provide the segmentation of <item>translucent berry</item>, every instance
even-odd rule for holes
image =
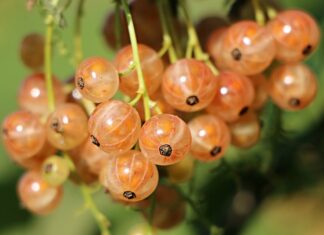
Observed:
[[[66,103],[56,108],[56,109],[49,117],[46,124],[47,138],[50,143],[57,148],[61,150],[69,150],[76,147],[84,141],[88,137],[87,124],[88,119],[87,116],[80,106],[70,103]]]
[[[24,37],[21,43],[20,52],[20,56],[23,63],[28,67],[35,70],[39,69],[43,66],[44,60],[44,39],[42,35],[36,33],[32,33]]]
[[[254,75],[249,77],[254,87],[255,92],[255,96],[251,106],[251,108],[255,110],[259,110],[264,107],[268,99],[267,88],[267,81],[264,75],[262,74],[257,74],[259,75]]]
[[[275,40],[277,49],[276,58],[281,61],[286,63],[297,62],[302,60],[312,52],[316,49],[319,43],[320,36],[320,32],[318,27],[315,21],[311,16],[306,13],[302,11],[296,10],[287,10],[289,11],[284,11],[278,14],[275,19],[268,24],[268,28]]]
[[[268,82],[268,92],[272,99],[277,105],[283,109],[293,111],[300,110],[308,106],[315,98],[317,91],[317,82],[313,73],[306,65],[302,64],[288,64],[286,65],[282,65],[276,68],[272,73],[270,78]]]
[[[47,158],[43,164],[42,167],[42,176],[43,178],[49,185],[54,186],[59,186],[63,184],[67,179],[69,175],[70,171],[69,166],[67,160],[61,157],[56,156],[52,156],[48,158]]]
[[[171,182],[176,183],[181,183],[186,182],[192,177],[194,168],[194,161],[192,157],[187,155],[184,159],[177,163],[166,167],[166,170],[168,174],[168,178],[169,178]]]
[[[2,134],[5,147],[9,154],[15,159],[23,159],[31,157],[41,150],[45,142],[45,130],[44,126],[40,122],[39,117],[29,112],[25,111],[18,111],[8,116],[4,121],[2,125]]]
[[[146,198],[154,191],[157,186],[158,182],[158,174],[157,167],[153,164],[138,151],[131,150],[120,155],[110,158],[105,164],[101,171],[100,177],[100,181],[103,186],[108,189],[113,197],[119,200],[130,202],[134,202],[142,200]]]
[[[53,187],[49,185],[44,181],[39,173],[35,171],[29,171],[23,175],[19,182],[18,187],[18,191],[19,197],[22,203],[27,209],[36,214],[45,215],[51,213],[54,209],[58,207],[62,197],[63,189],[60,187]]]
[[[232,144],[238,147],[244,148],[248,148],[251,147],[256,144],[260,137],[260,131],[261,127],[260,125],[260,121],[257,116],[254,112],[249,112],[248,114],[242,117],[237,121],[229,125],[230,130],[232,139]]]
[[[207,162],[213,161],[218,159],[223,156],[231,141],[230,134],[228,127],[223,120],[215,116],[211,115],[202,115],[195,118],[188,123],[191,133],[192,137],[192,141],[191,152],[193,156],[199,160]]]
[[[247,112],[252,104],[255,96],[254,90],[252,82],[248,78],[244,76],[233,72],[226,71],[220,73],[219,78],[219,86],[217,90],[214,98],[210,105],[207,107],[207,111],[220,117],[227,122],[232,122],[236,120]]]
[[[163,77],[162,88],[163,93],[166,100],[171,106],[179,110],[187,112],[191,112],[200,110],[206,107],[210,103],[214,96],[218,81],[209,68],[209,67],[202,62],[192,59],[182,59],[173,64],[169,66],[165,72]]]
[[[162,61],[157,52],[145,45],[139,44],[138,47],[142,70],[147,90],[150,95],[157,91],[161,83],[163,71],[164,66]],[[120,90],[125,94],[131,97],[135,96],[139,86],[139,83],[136,69],[134,69],[128,73],[120,77]],[[118,52],[115,59],[115,64],[117,69],[120,73],[124,73],[134,64],[133,57],[133,53],[130,44],[122,49]]]
[[[259,25],[255,22],[251,21],[242,21],[232,25],[226,32],[222,40],[222,45],[223,53],[221,53],[222,59],[226,65],[227,69],[246,75],[252,75],[257,74],[261,72],[267,68],[271,63],[275,55],[276,49],[275,44],[270,32],[266,28]]]
[[[35,73],[28,77],[22,82],[18,95],[18,99],[19,105],[22,109],[27,110],[34,113],[41,114],[47,114],[49,113],[47,96],[45,80],[45,75],[42,73]],[[55,105],[57,106],[64,103],[66,99],[66,97],[62,83],[54,77],[52,77],[53,84],[53,88],[55,100]]]
[[[95,110],[90,117],[88,124],[89,132],[91,136],[92,142],[103,150],[109,153],[119,153],[124,152],[132,148],[137,141],[139,133],[141,127],[141,123],[139,115],[137,111],[132,107],[126,103],[117,100],[114,100],[102,103],[95,109]]]
[[[142,152],[144,156],[148,158],[152,163],[159,165],[170,165],[180,161],[185,157],[185,154],[189,151],[191,143],[191,138],[190,131],[188,127],[185,122],[178,117],[174,115],[166,114],[162,114],[153,117],[144,124],[141,130],[139,140],[139,144]]]
[[[79,66],[76,73],[75,78],[75,84],[78,89],[83,96],[88,99],[96,103],[106,101],[113,97],[117,91],[119,86],[119,79],[117,70],[112,63],[103,58],[97,57],[92,57],[83,61]]]

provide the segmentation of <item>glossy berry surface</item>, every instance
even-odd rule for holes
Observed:
[[[49,185],[54,186],[59,186],[63,184],[67,179],[69,175],[70,172],[69,167],[67,160],[57,156],[51,156],[45,160],[42,166],[42,176],[43,178]]]
[[[141,127],[141,123],[139,115],[137,111],[132,107],[126,103],[117,100],[113,100],[107,102],[101,103],[95,110],[90,117],[88,124],[89,132],[91,136],[93,144],[97,145],[104,151],[111,153],[119,153],[124,152],[132,148],[138,139],[139,133]]]
[[[88,120],[87,116],[80,106],[72,103],[66,103],[56,108],[56,109],[48,118],[46,126],[47,138],[50,143],[57,148],[61,150],[69,150],[77,146],[83,142],[88,136],[87,125]]]
[[[251,147],[256,144],[260,137],[261,126],[260,125],[260,121],[255,113],[251,112],[249,112],[249,113],[241,118],[237,121],[229,125],[230,130],[232,139],[232,144],[238,147],[244,148],[248,148]]]
[[[159,165],[170,165],[180,161],[184,158],[186,153],[189,151],[191,143],[191,138],[190,131],[188,127],[185,122],[178,117],[174,115],[166,114],[162,114],[153,117],[144,124],[141,130],[139,138],[139,144],[142,152],[144,156],[148,158],[152,163]]]
[[[266,69],[271,63],[274,58],[276,50],[274,41],[270,33],[265,27],[259,26],[256,22],[250,21],[241,21],[230,26],[222,39],[222,50],[223,48],[222,58],[228,69],[245,75],[251,75],[259,73]]]
[[[24,37],[21,43],[20,50],[20,57],[23,63],[28,67],[34,70],[40,69],[43,65],[44,61],[44,39],[42,35],[36,33],[32,33]]]
[[[100,181],[103,186],[108,189],[112,196],[116,199],[129,202],[134,202],[142,200],[149,196],[154,191],[157,186],[159,177],[158,174],[157,167],[153,164],[146,158],[145,158],[141,152],[133,150],[131,150],[120,155],[110,158],[105,164],[101,171],[100,177]]]
[[[4,121],[2,125],[2,134],[4,145],[6,149],[13,159],[23,159],[31,157],[37,153],[41,150],[45,142],[45,130],[44,126],[40,122],[39,117],[29,112],[25,111],[18,111],[8,116]]]
[[[206,43],[206,50],[213,60],[219,70],[223,70],[227,68],[226,64],[224,62],[222,53],[224,53],[224,51],[222,45],[222,39],[226,33],[226,32],[228,29],[228,27],[223,27],[213,31],[210,35]]]
[[[308,106],[315,98],[317,91],[317,82],[313,73],[306,65],[302,64],[294,64],[288,65],[288,64],[277,67],[272,73],[270,78],[268,82],[268,92],[272,99],[277,105],[283,109],[293,111],[300,110]]]
[[[229,145],[231,140],[230,133],[228,127],[223,120],[215,116],[211,115],[202,115],[197,117],[190,121],[188,125],[190,129],[192,137],[192,143],[191,150],[192,156],[199,160],[206,162],[217,160],[224,155]]]
[[[217,79],[213,74],[207,65],[197,60],[191,59],[182,59],[173,64],[168,67],[163,76],[162,89],[165,99],[170,105],[176,109],[187,112],[191,112],[200,110],[206,107],[210,103],[214,96],[217,85],[218,84]]]
[[[53,187],[49,185],[44,181],[39,173],[35,171],[29,171],[24,174],[21,178],[18,185],[18,194],[23,206],[35,214],[44,215],[51,213],[55,208],[57,208],[61,200],[63,189],[60,187]]]
[[[114,65],[105,59],[100,57],[92,57],[83,61],[79,66],[76,72],[75,77],[75,84],[78,89],[83,96],[88,99],[96,103],[100,103],[108,100],[114,96],[118,89],[119,85],[119,79],[117,70]]]
[[[288,63],[301,61],[313,51],[316,49],[319,43],[320,36],[320,32],[318,27],[315,21],[311,16],[306,13],[302,11],[296,10],[288,10],[280,13],[268,24],[268,28],[275,40],[277,49],[276,58],[281,61]]]
[[[45,75],[42,73],[35,73],[26,78],[22,83],[18,95],[18,100],[20,108],[38,114],[49,114],[48,104],[47,91],[46,93]],[[63,84],[59,80],[52,76],[55,105],[58,106],[66,101],[66,96],[64,92]]]
[[[157,91],[161,83],[164,66],[162,61],[156,51],[145,45],[139,43],[138,47],[139,55],[143,74],[147,90],[150,95]],[[139,86],[139,83],[136,69],[134,69],[128,73],[120,77],[120,90],[125,94],[131,97],[135,96]],[[120,50],[117,54],[115,60],[115,64],[119,74],[129,70],[130,66],[134,63],[133,58],[133,54],[131,46],[129,45]]]
[[[249,77],[249,78],[253,85],[255,92],[255,96],[251,106],[251,108],[255,110],[259,110],[263,108],[266,103],[268,99],[267,86],[267,80],[265,76],[266,75],[260,74],[256,75],[254,75]]]
[[[226,71],[220,73],[219,78],[219,86],[217,90],[214,98],[210,105],[207,107],[207,111],[220,117],[227,122],[232,122],[236,120],[247,112],[252,104],[255,96],[254,90],[252,82],[248,78],[244,76],[233,72]]]

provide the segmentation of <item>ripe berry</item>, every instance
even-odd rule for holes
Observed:
[[[66,181],[68,177],[70,172],[67,160],[57,156],[52,156],[45,160],[45,161],[42,166],[42,176],[45,181],[50,185],[56,187],[54,186],[59,186],[63,184]]]
[[[74,148],[80,144],[86,139],[88,135],[87,128],[87,123],[88,119],[87,116],[80,106],[72,103],[66,103],[56,108],[56,109],[49,117],[46,124],[47,138],[50,143],[57,148],[61,150],[69,150]]]
[[[255,92],[255,96],[251,106],[251,108],[255,110],[259,110],[264,107],[268,99],[267,88],[267,81],[264,75],[263,74],[260,74],[252,76],[249,77],[254,87]]]
[[[288,64],[286,65],[282,65],[276,68],[272,73],[270,78],[268,82],[268,90],[269,94],[274,102],[283,109],[293,111],[300,110],[304,108],[310,104],[314,99],[316,95],[317,91],[317,82],[313,73],[306,65],[302,64]]]
[[[312,52],[315,50],[319,43],[320,36],[320,32],[318,27],[315,21],[311,16],[306,13],[302,11],[296,10],[287,10],[289,11],[284,11],[278,14],[275,19],[268,24],[268,28],[275,40],[277,49],[276,58],[281,61],[286,63],[297,62],[302,60]]]
[[[48,105],[48,100],[45,81],[45,75],[42,73],[35,73],[28,77],[22,82],[21,87],[18,94],[18,98],[19,106],[23,109],[38,114],[49,114]],[[55,100],[55,105],[58,106],[66,101],[66,97],[62,83],[54,77],[52,77],[54,94]]]
[[[23,63],[28,67],[34,70],[40,69],[43,65],[44,61],[44,39],[42,35],[35,33],[25,36],[21,43],[20,52],[20,56]]]
[[[89,119],[88,125],[90,136],[91,134],[92,143],[100,147],[104,151],[111,153],[119,153],[124,152],[132,148],[136,142],[138,138],[139,132],[141,127],[141,123],[139,115],[137,111],[132,107],[126,103],[116,100],[112,100],[100,104],[95,110],[92,114]]]
[[[88,99],[96,103],[106,101],[113,97],[117,91],[119,86],[119,80],[118,73],[116,69],[112,63],[103,58],[97,57],[92,57],[83,61],[79,66],[75,75],[75,84],[78,89],[83,96]]]
[[[191,138],[190,131],[186,123],[176,116],[168,114],[162,114],[153,117],[144,124],[141,130],[139,140],[139,144],[142,152],[144,156],[148,158],[152,163],[159,165],[170,165],[180,161],[184,158],[186,153],[190,150]]]
[[[222,38],[222,45],[223,53],[221,53],[222,59],[226,65],[227,69],[246,75],[253,75],[261,72],[267,68],[271,63],[275,55],[276,50],[274,41],[270,33],[266,28],[259,25],[255,22],[251,21],[242,21],[232,25],[226,32]]]
[[[179,162],[172,165],[166,167],[166,170],[168,174],[168,178],[169,178],[171,182],[176,183],[181,183],[186,182],[192,177],[194,168],[194,161],[192,157],[187,155],[184,159]]]
[[[227,66],[226,65],[224,62],[222,53],[224,53],[224,51],[222,45],[222,39],[226,33],[226,32],[228,29],[228,27],[222,27],[212,32],[212,33],[209,37],[206,43],[206,49],[214,61],[218,69],[222,70],[226,69]]]
[[[216,94],[211,104],[207,107],[207,111],[220,117],[227,122],[232,122],[236,120],[247,112],[252,104],[255,96],[253,86],[251,82],[248,78],[244,76],[233,72],[226,71],[219,74],[219,87],[216,92]]]
[[[256,144],[260,137],[260,121],[255,113],[251,112],[248,113],[248,114],[242,117],[237,121],[229,125],[230,130],[232,138],[232,144],[238,147],[244,148],[248,148]]]
[[[139,44],[138,47],[142,70],[147,90],[150,95],[157,91],[161,83],[163,71],[164,66],[162,61],[156,51],[145,45]],[[120,81],[120,90],[125,94],[131,97],[135,96],[137,91],[139,87],[139,82],[136,69],[134,69],[129,73],[121,76]],[[122,73],[128,70],[130,66],[134,63],[133,56],[132,47],[129,45],[119,51],[116,56],[115,60],[115,64],[118,71]]]
[[[188,123],[191,133],[192,137],[192,141],[191,152],[196,159],[203,161],[208,162],[216,160],[223,156],[231,141],[229,130],[227,126],[224,121],[217,117],[212,115],[202,115],[195,118]]]
[[[141,152],[133,150],[124,153],[123,154],[111,157],[105,164],[101,171],[100,177],[100,181],[103,186],[108,189],[112,196],[116,199],[129,202],[134,202],[142,200],[149,196],[155,189],[158,183],[158,172],[156,166],[150,162],[147,158],[145,158]]]
[[[19,197],[22,203],[27,209],[36,214],[45,215],[50,213],[56,208],[57,208],[61,200],[63,191],[62,187],[53,187],[49,185],[44,181],[39,173],[35,171],[29,171],[24,174],[21,178],[18,185],[18,191]]]
[[[182,59],[173,64],[169,66],[165,72],[163,77],[162,88],[163,94],[167,102],[173,107],[179,110],[187,112],[191,112],[200,110],[206,107],[211,101],[213,99],[218,82],[217,78],[213,74],[207,65],[197,60],[191,59]]]
[[[25,111],[18,111],[8,116],[4,121],[2,125],[2,134],[4,142],[4,146],[13,159],[25,159],[31,157],[37,153],[41,150],[45,142],[45,130],[44,126],[40,122],[39,117],[29,112]]]

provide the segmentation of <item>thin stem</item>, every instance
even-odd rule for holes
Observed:
[[[135,68],[135,63],[132,63],[127,69],[121,72],[118,73],[119,77],[123,77],[129,75],[132,71],[133,73],[133,71]]]
[[[260,5],[259,0],[252,0],[252,2],[254,9],[255,14],[255,18],[258,24],[262,26],[265,24],[265,16],[263,11]]]
[[[94,202],[92,198],[91,191],[88,186],[84,185],[81,185],[80,187],[85,203],[85,207],[90,210],[100,229],[101,233],[101,235],[110,235],[108,228],[110,224],[110,223],[104,215],[99,211]]]
[[[83,57],[82,41],[81,32],[81,21],[83,13],[83,8],[85,0],[79,0],[78,4],[76,17],[75,20],[75,24],[74,43],[74,53],[75,59],[74,57],[75,63],[75,65],[78,66],[81,61]]]
[[[266,9],[267,15],[270,20],[274,19],[277,15],[278,13],[276,9],[274,7],[270,6],[266,6]]]
[[[138,93],[134,99],[127,103],[130,104],[128,105],[135,106],[137,104],[142,97],[142,94]]]
[[[50,23],[46,25],[46,38],[44,51],[45,55],[45,75],[46,87],[48,103],[49,111],[52,112],[55,110],[55,101],[53,88],[52,75],[52,60],[51,62],[52,54],[52,43],[53,29],[53,25],[54,24]]]
[[[129,7],[127,1],[128,0],[121,0],[123,8],[126,18],[128,26],[129,35],[131,43],[133,54],[133,59],[135,64],[136,72],[137,70],[137,75],[139,82],[139,87],[137,93],[142,95],[145,116],[145,120],[149,120],[151,115],[150,110],[149,103],[150,99],[148,94],[147,91],[143,74],[139,55],[137,42],[135,30],[134,25]]]

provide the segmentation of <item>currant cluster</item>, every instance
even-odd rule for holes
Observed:
[[[134,1],[132,10],[136,29],[140,43],[136,44],[128,39],[126,18],[117,15],[109,16],[105,23],[104,32],[108,43],[115,48],[117,42],[124,46],[117,52],[113,61],[100,57],[91,57],[84,60],[77,66],[72,89],[71,82],[63,83],[54,76],[50,79],[52,90],[47,90],[49,81],[41,70],[44,60],[44,40],[42,36],[34,34],[28,36],[22,41],[21,56],[23,63],[34,72],[23,81],[18,95],[20,110],[8,116],[2,126],[4,144],[12,159],[27,170],[19,182],[18,192],[24,207],[37,214],[47,214],[57,207],[63,194],[62,184],[70,177],[75,183],[88,184],[99,182],[115,200],[125,203],[143,201],[138,204],[146,218],[149,205],[145,199],[156,190],[157,205],[153,215],[153,225],[159,228],[169,228],[181,221],[185,214],[185,206],[178,192],[170,187],[159,185],[159,172],[166,173],[170,181],[176,183],[187,181],[193,175],[194,159],[204,162],[218,161],[224,155],[231,144],[243,148],[249,148],[259,141],[261,127],[258,115],[270,96],[275,104],[286,110],[300,110],[309,105],[316,95],[317,86],[315,76],[307,66],[301,63],[317,46],[319,41],[319,30],[313,18],[301,11],[283,11],[264,26],[252,21],[243,21],[214,30],[205,45],[219,72],[203,59],[190,56],[172,61],[164,60],[156,48],[161,46],[163,30],[155,17],[157,13],[156,4]],[[111,37],[115,17],[121,17],[122,26],[119,41]],[[276,59],[280,64],[273,69],[269,79],[263,74]],[[56,104],[54,110],[48,103]],[[143,23],[151,25],[141,28]],[[145,28],[152,28],[149,33]]]

